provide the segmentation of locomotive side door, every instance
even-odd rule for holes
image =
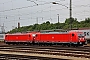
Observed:
[[[69,42],[76,43],[78,41],[78,37],[76,33],[72,33],[71,36],[71,41]]]
[[[70,38],[69,42],[72,43],[74,39],[75,34],[73,33],[72,32],[69,36]]]

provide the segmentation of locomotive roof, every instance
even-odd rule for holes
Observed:
[[[42,32],[40,33],[49,34],[64,34],[69,32]]]

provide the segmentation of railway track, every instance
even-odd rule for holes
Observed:
[[[42,57],[34,56],[26,56],[20,55],[16,55],[10,54],[12,55],[8,54],[0,54],[0,60],[69,60],[67,59],[63,59],[51,58]]]
[[[53,49],[55,50],[46,49],[42,50],[44,49],[36,49],[38,48],[30,49],[25,49],[27,48],[23,49],[19,48],[21,49],[0,49],[0,51],[4,51],[13,52],[19,52],[23,53],[21,52],[26,53],[31,53],[42,54],[55,55],[69,56],[74,57],[79,57],[90,58],[90,52],[79,51],[69,50],[57,50]]]
[[[53,50],[51,49],[58,50],[66,50],[79,51],[90,52],[90,46],[80,47],[68,47],[56,46],[40,46],[36,45],[32,46],[18,45],[2,45],[1,47],[0,45],[0,49],[35,49],[33,48],[40,49],[44,49],[42,50],[47,49]]]
[[[13,53],[11,52],[25,53],[39,54],[48,55],[64,56],[77,57],[82,58],[86,58],[90,59],[90,50],[86,49],[82,48],[84,47],[79,47],[84,49],[82,49],[80,50],[81,49],[69,48],[65,47],[67,48],[63,47],[60,49],[57,48],[59,47],[58,45],[55,49],[55,45],[54,47],[42,47],[44,46],[40,47],[36,47],[36,48],[32,46],[12,46],[14,47],[7,46],[3,47],[5,46],[0,46],[0,51],[6,52],[10,52]]]
[[[18,45],[5,45],[3,44],[3,45],[0,45],[0,51],[1,53],[0,54],[2,54],[0,55],[1,58],[1,55],[5,55],[6,56],[6,55],[9,55],[12,56],[12,54],[9,54],[9,53],[15,53],[13,55],[15,55],[18,56],[19,54],[18,53],[20,53],[20,57],[23,52],[23,56],[29,56],[28,54],[31,54],[30,57],[32,54],[35,54],[37,56],[36,54],[38,54],[38,55],[49,55],[49,56],[51,55],[57,57],[57,56],[64,56],[65,57],[65,56],[68,56],[69,57],[83,58],[84,59],[85,58],[85,59],[90,59],[90,47],[89,46],[84,46],[84,47],[62,47],[62,46],[38,46],[38,45],[34,45],[34,46],[25,46],[25,45],[20,45],[18,46]],[[56,59],[56,58],[53,57],[48,57],[48,56],[46,56],[47,58],[53,58]],[[9,52],[7,54],[6,53],[2,53],[2,52]],[[60,57],[58,58],[57,59],[60,59]],[[25,53],[26,55],[24,55]],[[16,53],[17,53],[17,54]],[[5,55],[6,54],[6,55]],[[43,56],[42,56],[43,57]],[[45,56],[44,56],[45,57]]]

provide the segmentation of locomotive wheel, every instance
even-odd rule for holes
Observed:
[[[71,44],[66,45],[69,47],[71,47]]]

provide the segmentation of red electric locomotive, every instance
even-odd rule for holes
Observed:
[[[68,45],[68,46],[72,45],[76,46],[76,45],[80,46],[78,45],[82,45],[86,44],[86,41],[83,33],[81,32],[50,32],[46,33],[36,33],[34,37],[33,36],[34,41],[33,39],[34,43],[43,44],[49,44],[62,45]]]
[[[6,34],[5,37],[5,43],[10,44],[11,43],[12,44],[16,43],[14,44],[18,43],[16,44],[23,43],[36,44],[45,44],[43,45],[48,44],[53,45],[51,44],[56,45],[66,45],[70,46],[71,45],[75,45],[73,46],[77,45],[77,46],[86,44],[86,41],[83,33],[81,32],[49,32],[45,33],[35,32],[30,32],[32,33],[27,33],[13,34]]]
[[[34,32],[30,33],[20,33],[8,34],[5,35],[5,40],[3,41],[7,44],[28,44],[32,43],[33,39],[33,35],[37,32]]]

